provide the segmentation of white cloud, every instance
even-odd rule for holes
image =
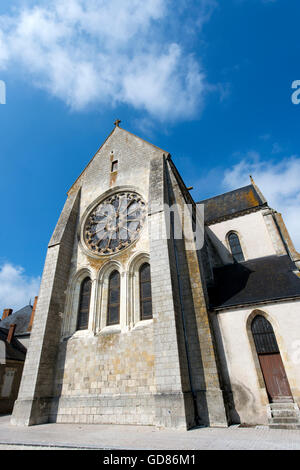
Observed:
[[[199,32],[217,5],[216,0],[179,0],[175,10],[172,0],[149,0],[145,2],[137,0],[70,0],[52,0],[48,2],[39,2],[34,6],[15,10],[9,15],[0,17],[0,66],[22,71],[35,85],[45,89],[74,109],[80,109],[93,105],[106,105],[127,104],[139,110],[145,110],[152,116],[161,120],[177,120],[191,117],[201,111],[205,86],[205,77],[200,65],[193,55],[186,50],[186,36]],[[178,8],[182,13],[182,24],[178,24]]]
[[[300,199],[300,158],[296,156],[283,159],[279,162],[267,161],[262,160],[260,156],[257,152],[248,152],[240,162],[230,169],[225,172],[223,184],[228,191],[249,184],[249,175],[253,176],[257,184],[266,198],[270,206],[282,213],[288,229],[298,251],[300,251],[300,219],[299,215]]]
[[[40,277],[31,277],[26,275],[23,268],[19,266],[15,266],[10,263],[5,263],[0,268],[0,312],[1,316],[4,308],[11,308],[15,311],[23,307],[28,304],[30,299],[33,301],[35,296],[38,295],[40,282]]]
[[[278,154],[283,152],[283,150],[279,144],[278,143],[274,143],[272,149],[272,154]]]

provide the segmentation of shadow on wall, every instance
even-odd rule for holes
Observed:
[[[192,291],[184,244],[183,240],[175,240],[179,263],[179,277],[181,285],[181,290],[184,294],[181,300],[185,316],[186,335],[188,339],[188,351],[192,380],[192,386],[196,396],[198,417],[198,424],[208,426],[210,425],[208,406],[206,395],[206,385],[204,372],[204,368],[199,340],[195,308],[193,300]],[[182,318],[177,318],[177,332],[178,342],[181,352],[179,356],[181,364],[181,374],[186,370],[187,355],[185,350],[183,325]],[[174,289],[174,293],[178,293],[178,289]],[[188,391],[191,391],[191,387],[189,384]],[[178,299],[178,307],[181,301]],[[180,312],[180,306],[177,311]]]
[[[177,278],[173,277],[173,288],[177,314],[176,323],[177,334],[179,349],[179,357],[182,377],[187,384],[187,391],[194,392],[194,414],[198,415],[197,424],[199,425],[210,426],[210,411],[208,405],[206,393],[208,387],[205,375],[206,371],[204,365],[198,331],[197,313],[199,312],[199,306],[196,308],[193,297],[190,273],[190,267],[192,270],[192,265],[189,267],[185,245],[185,241],[183,238],[177,239],[169,239],[170,260],[171,264],[171,272],[177,274]],[[172,184],[169,184],[169,204],[176,208],[177,198]],[[188,366],[190,370],[190,378],[187,370]],[[186,330],[186,339],[185,341],[184,326]],[[180,219],[178,214],[174,214],[173,217],[177,216]],[[176,263],[176,255],[177,257],[177,266]],[[181,198],[179,193],[178,198]]]
[[[207,284],[208,295],[210,304],[216,305],[221,304],[243,289],[246,285],[251,272],[242,265],[234,262],[231,253],[216,236],[210,228],[206,226],[206,232],[213,249],[216,253],[215,260],[217,263],[217,267],[213,268],[213,281]],[[236,400],[238,407],[240,402],[248,406],[251,402],[251,398],[247,390],[243,390],[243,384],[232,384],[230,379],[224,347],[223,341],[219,325],[218,319],[216,314],[211,312],[210,317],[212,324],[212,333],[218,368],[220,383],[223,394],[228,424],[241,424],[241,419],[236,407]],[[233,284],[232,278],[228,277],[227,272],[221,280],[218,276],[218,267],[222,273],[227,269],[231,271],[233,266],[237,271],[237,275]],[[226,287],[219,289],[219,285],[226,283]]]
[[[62,395],[63,386],[66,379],[65,376],[65,370],[67,351],[68,343],[68,339],[73,336],[74,331],[70,336],[63,339],[65,340],[59,342],[57,355],[53,383],[53,395],[50,406],[49,418],[49,422],[57,422],[58,413],[59,409],[59,400]],[[72,275],[71,277],[72,268],[77,266],[78,260],[78,250],[74,250],[74,252],[69,272],[69,281],[71,283]],[[64,324],[63,317],[60,316],[60,322],[61,320],[60,329],[62,335]],[[65,311],[67,302],[67,298],[65,294],[64,304],[65,304],[63,315],[70,313]],[[79,243],[75,236],[74,243]],[[69,282],[67,287],[66,292],[69,290]]]
[[[215,343],[217,361],[220,378],[221,387],[223,392],[226,411],[229,425],[234,424],[241,424],[240,414],[237,412],[235,400],[236,394],[246,397],[247,393],[243,394],[242,386],[238,391],[235,385],[231,383],[223,342],[218,320],[217,316],[214,312],[211,317],[212,319]],[[246,403],[248,402],[247,398],[245,399],[242,398],[242,401]],[[237,398],[238,404],[241,401]]]
[[[208,236],[211,242],[219,257],[220,262],[219,265],[220,266],[233,263],[233,259],[232,254],[228,249],[214,233],[209,227],[210,226],[206,226],[205,229]]]

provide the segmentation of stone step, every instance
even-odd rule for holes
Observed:
[[[269,424],[269,429],[277,429],[294,430],[300,430],[300,424],[282,424],[279,423],[275,424]]]
[[[269,417],[268,420],[270,429],[300,429],[300,412],[297,404],[293,402],[287,401],[289,402],[278,402],[269,404],[267,408]]]
[[[272,409],[298,409],[297,404],[296,404],[293,402],[278,402],[274,403],[270,403],[268,406]]]
[[[274,418],[287,417],[293,417],[297,418],[299,415],[300,414],[296,411],[298,410],[290,409],[274,409],[276,410],[271,410],[271,413]]]
[[[298,417],[281,417],[279,418],[273,418],[269,419],[269,423],[272,424],[300,424]]]
[[[288,396],[283,397],[279,398],[278,398],[271,403],[274,403],[289,402],[294,402],[293,398]]]

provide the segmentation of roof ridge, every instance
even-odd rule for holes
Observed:
[[[250,187],[254,189],[257,193],[256,189],[253,184],[249,184],[236,189],[225,192],[215,196],[213,196],[209,198],[204,199],[198,202],[198,204],[201,203],[206,202],[210,200],[218,198],[232,193],[239,191],[243,189],[250,188]],[[258,196],[260,195],[257,192]]]

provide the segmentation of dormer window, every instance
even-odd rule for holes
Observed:
[[[242,262],[245,260],[241,245],[239,238],[237,234],[232,232],[228,236],[228,240],[231,252],[232,255],[235,262]]]

